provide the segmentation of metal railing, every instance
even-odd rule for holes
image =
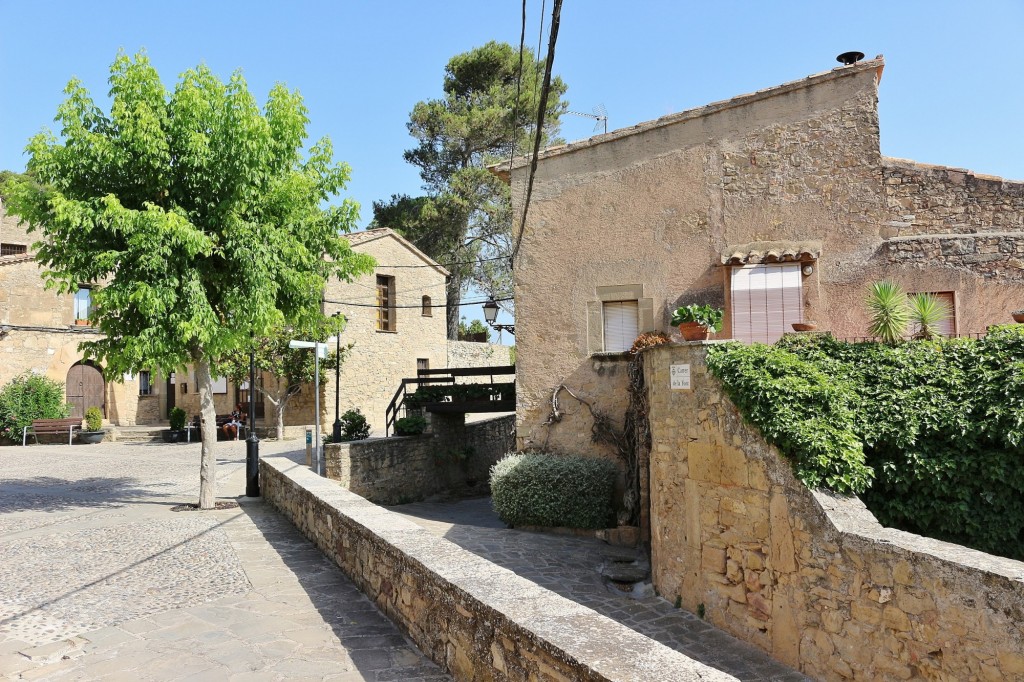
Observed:
[[[425,369],[418,370],[416,378],[403,378],[391,401],[386,409],[385,418],[385,435],[390,436],[394,430],[395,423],[401,416],[406,416],[405,399],[408,393],[407,386],[411,384],[419,385],[456,384],[458,377],[489,377],[490,383],[495,383],[494,376],[515,375],[515,365],[465,368]]]

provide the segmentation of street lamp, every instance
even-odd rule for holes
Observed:
[[[296,340],[289,341],[289,348],[298,349],[315,349],[315,369],[314,377],[315,389],[315,431],[314,436],[315,470],[321,477],[324,473],[323,469],[322,446],[320,423],[319,376],[319,361],[321,357],[326,357],[326,351],[330,342],[336,340],[335,336],[327,339],[327,343]]]
[[[488,325],[499,332],[508,331],[511,335],[515,335],[515,324],[495,324],[499,308],[498,304],[491,298],[487,303],[483,304],[483,309],[485,320]]]
[[[332,441],[340,444],[342,436],[342,424],[340,418],[340,366],[341,362],[340,349],[340,329],[336,337],[336,399],[335,420],[333,426]],[[331,317],[340,317],[342,312],[338,311]]]
[[[259,440],[255,432],[255,340],[250,351],[250,372],[249,383],[248,436],[246,440],[246,497],[260,497],[259,476]]]

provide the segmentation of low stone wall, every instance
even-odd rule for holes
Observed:
[[[499,344],[448,340],[447,352],[448,367],[457,368],[500,366],[512,364],[510,346]]]
[[[514,447],[514,416],[510,415],[468,424],[464,422],[465,414],[432,415],[432,433],[406,437],[376,438],[325,446],[325,470],[328,478],[339,481],[345,488],[377,504],[398,504],[422,499],[441,492],[465,494],[487,494],[490,467]]]
[[[818,680],[869,679],[1000,680],[1024,678],[1024,563],[882,527],[859,500],[810,491],[792,475],[790,465],[741,416],[706,367],[706,343],[656,347],[643,353],[652,439],[650,471],[652,566],[655,587],[670,600],[677,594],[688,611],[702,608],[711,623],[765,650],[779,660]],[[689,365],[689,389],[671,388],[670,367]]]
[[[416,524],[375,505],[287,459],[271,457],[260,460],[261,493],[325,553],[432,659],[459,680],[618,681],[652,682],[701,680],[715,682],[736,679],[691,659],[589,609],[557,595],[420,528]]]
[[[896,237],[886,240],[884,246],[887,259],[891,263],[930,266],[937,264],[980,274],[985,277],[995,277],[1018,280],[1024,279],[1024,233],[985,233],[968,235],[926,235],[907,237]]]

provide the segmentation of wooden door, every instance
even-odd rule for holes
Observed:
[[[98,406],[105,413],[105,384],[102,374],[97,367],[87,364],[76,364],[68,371],[66,384],[67,402],[72,405],[70,417],[84,418],[84,413],[89,407]]]

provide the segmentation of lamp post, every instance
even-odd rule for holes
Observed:
[[[340,366],[341,362],[340,353],[340,329],[336,336],[336,389],[335,420],[333,426],[332,440],[335,444],[341,442],[342,432],[342,424],[340,418]],[[338,317],[342,314],[339,312],[334,313],[333,317]]]
[[[246,440],[246,497],[260,497],[259,476],[259,440],[255,432],[255,341],[250,354],[249,400],[248,417],[248,436]]]
[[[499,332],[508,331],[511,335],[515,335],[515,324],[495,324],[499,310],[499,305],[491,298],[487,303],[483,304],[483,309],[485,320],[489,326]]]

